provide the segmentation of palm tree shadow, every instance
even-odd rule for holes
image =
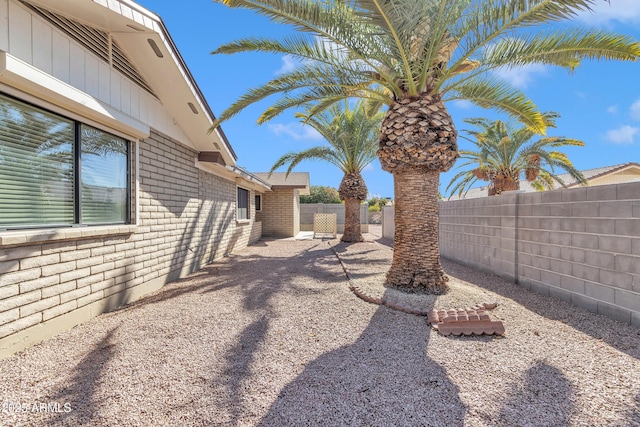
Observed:
[[[540,361],[527,370],[522,386],[515,387],[509,394],[509,399],[505,401],[498,417],[498,425],[502,426],[531,425],[565,426],[571,424],[571,416],[575,408],[575,390],[570,382],[559,369],[543,361]],[[524,412],[536,418],[523,420],[523,408],[528,408]]]
[[[597,315],[564,301],[541,295],[537,298],[531,299],[531,291],[512,282],[490,273],[480,271],[448,259],[442,259],[443,266],[450,276],[463,280],[495,293],[503,297],[511,299],[536,314],[548,319],[562,322],[583,333],[600,340],[636,359],[640,359],[640,333],[636,327],[618,322],[602,315]]]
[[[269,317],[265,315],[248,326],[242,332],[237,339],[237,343],[225,354],[226,365],[222,374],[225,379],[223,386],[228,393],[226,397],[230,405],[230,413],[231,421],[230,425],[239,425],[239,422],[245,411],[245,392],[244,385],[245,381],[252,376],[252,366],[259,347],[264,340],[269,329]]]
[[[118,326],[109,331],[77,365],[74,369],[75,373],[71,381],[71,385],[61,389],[48,400],[59,403],[63,408],[65,404],[69,404],[69,411],[61,411],[57,413],[49,420],[48,424],[53,426],[66,425],[91,425],[101,407],[101,403],[96,395],[101,379],[109,364],[116,354],[116,344],[111,343]]]
[[[627,418],[629,423],[628,425],[629,427],[636,426],[640,425],[640,392],[637,396],[636,394],[635,403],[635,408],[631,408],[629,409]]]
[[[381,307],[375,313],[367,327],[354,343],[326,353],[309,363],[300,375],[283,388],[265,416],[258,425],[263,426],[308,425],[410,425],[463,425],[466,408],[458,396],[458,389],[449,379],[444,369],[427,356],[427,345],[430,335],[430,329],[422,318],[401,313]]]

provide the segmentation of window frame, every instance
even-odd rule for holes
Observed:
[[[251,191],[248,189],[240,186],[236,186],[236,221],[241,222],[247,222],[251,220]],[[247,192],[246,202],[247,204],[246,208],[247,216],[246,218],[241,218],[239,214],[241,209],[240,204],[240,190]]]
[[[105,130],[103,126],[77,119],[29,101],[0,90],[0,96],[13,101],[19,104],[23,104],[46,113],[72,122],[74,129],[74,135],[72,143],[73,149],[74,177],[73,188],[74,198],[73,207],[74,211],[73,215],[74,219],[73,224],[63,224],[55,223],[24,225],[0,225],[0,232],[7,231],[32,230],[44,229],[90,227],[132,225],[132,139],[125,137],[118,133]],[[124,140],[126,144],[126,178],[126,198],[125,217],[124,221],[85,224],[82,220],[82,141],[82,125],[89,126],[105,133]]]
[[[260,194],[255,194],[254,201],[255,211],[258,212],[262,212],[262,195]]]

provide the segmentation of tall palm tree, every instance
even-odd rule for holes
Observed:
[[[458,167],[463,170],[453,177],[447,189],[452,188],[451,194],[463,195],[477,180],[489,181],[488,195],[499,195],[504,191],[519,190],[522,177],[531,183],[535,188],[541,190],[555,188],[554,182],[565,185],[555,172],[556,167],[562,169],[583,185],[587,183],[582,173],[575,168],[565,153],[552,149],[565,146],[585,146],[583,141],[562,137],[543,137],[534,142],[530,141],[538,134],[525,126],[518,128],[499,120],[493,122],[483,118],[465,119],[465,122],[481,128],[481,130],[466,130],[472,138],[466,138],[477,146],[477,150],[460,150],[461,158],[467,161]],[[546,126],[556,128],[555,119],[560,116],[556,113],[545,113],[544,117]]]
[[[297,113],[298,117],[318,131],[328,142],[330,146],[318,146],[299,152],[290,152],[278,159],[271,169],[270,173],[282,166],[289,164],[286,174],[290,173],[297,164],[304,160],[324,160],[338,167],[344,174],[338,191],[341,200],[345,201],[345,229],[341,240],[345,242],[357,242],[362,241],[360,214],[360,205],[366,198],[368,190],[360,172],[375,159],[378,146],[378,134],[383,117],[382,113],[371,115],[366,112],[364,102],[358,102],[353,109],[346,100],[343,107],[339,104],[335,104],[328,109],[313,116],[306,113]]]
[[[447,278],[440,264],[438,237],[438,198],[439,174],[450,169],[457,159],[457,131],[443,102],[460,99],[510,114],[528,126],[541,131],[545,129],[543,117],[534,104],[490,71],[498,68],[535,64],[556,65],[572,70],[584,59],[637,60],[640,56],[640,44],[629,37],[602,31],[554,25],[589,9],[597,0],[309,0],[216,0],[229,6],[250,9],[279,23],[292,25],[298,32],[281,40],[253,37],[223,45],[212,53],[265,52],[289,55],[301,61],[298,67],[248,91],[221,114],[215,126],[252,104],[274,94],[281,95],[257,120],[260,124],[291,108],[312,102],[311,116],[344,98],[357,97],[369,100],[374,110],[384,103],[390,107],[383,122],[378,154],[383,169],[393,173],[395,184],[395,239],[392,265],[387,275],[386,284],[408,291],[442,293],[447,290]]]

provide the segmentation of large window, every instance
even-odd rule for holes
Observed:
[[[129,223],[130,201],[129,168],[129,145],[128,141],[97,129],[48,112],[5,96],[0,95],[0,229],[51,226],[60,226]]]
[[[250,209],[249,204],[249,191],[243,188],[237,187],[237,220],[249,220],[249,213]]]

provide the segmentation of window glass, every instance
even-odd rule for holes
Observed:
[[[256,195],[255,198],[255,207],[256,211],[261,211],[261,195]]]
[[[249,191],[245,189],[238,187],[237,190],[237,219],[241,220],[245,219],[249,219]]]
[[[0,228],[15,226],[34,226],[46,224],[59,225],[67,225],[74,223],[74,163],[74,122],[45,112],[15,100],[0,95]]]
[[[86,125],[81,125],[82,164],[81,171],[82,188],[82,223],[87,224],[126,222],[128,209],[127,160],[128,142],[123,139]]]
[[[128,141],[97,129],[65,118],[0,94],[0,229],[86,224],[125,223],[129,221],[130,202],[129,163],[129,145]]]

